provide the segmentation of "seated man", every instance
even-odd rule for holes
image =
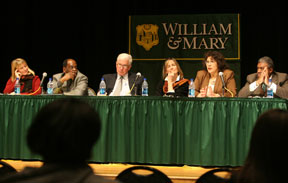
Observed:
[[[67,99],[56,100],[42,108],[37,114],[28,130],[27,137],[27,143],[30,150],[34,153],[39,154],[43,158],[44,164],[39,168],[31,167],[27,167],[21,172],[7,175],[6,177],[0,176],[0,183],[62,183],[100,183],[117,182],[113,180],[107,180],[99,176],[95,175],[93,171],[87,163],[92,154],[93,147],[100,135],[101,129],[101,122],[97,112],[87,103],[78,99],[70,98],[65,98]]]
[[[136,94],[137,95],[141,95],[142,85],[144,78],[145,77],[141,76],[136,80],[136,76],[137,77],[135,73],[130,73],[129,70],[131,69],[132,65],[132,56],[126,53],[121,53],[117,58],[116,65],[116,69],[117,73],[111,74],[106,74],[101,77],[103,77],[106,84],[106,89],[107,95],[112,96],[119,96],[132,95]]]
[[[256,97],[254,96],[265,97],[267,94],[267,87],[269,82],[269,78],[272,78],[272,85],[274,96],[274,97],[283,98],[288,98],[288,75],[285,73],[274,72],[274,64],[272,59],[266,56],[261,58],[260,58],[257,65],[257,73],[254,73],[247,76],[247,81],[245,85],[239,92],[238,97],[250,97],[248,96]]]
[[[77,64],[75,60],[70,58],[64,60],[63,65],[63,71],[64,72],[53,75],[53,82],[54,94],[58,94],[71,95],[88,95],[88,78],[77,69]]]

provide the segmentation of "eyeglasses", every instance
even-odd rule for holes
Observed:
[[[117,66],[118,67],[126,69],[131,65],[123,65],[118,63],[116,64]]]

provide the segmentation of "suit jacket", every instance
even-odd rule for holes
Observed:
[[[288,74],[284,73],[274,72],[276,73],[272,73],[272,82],[276,84],[277,85],[277,89],[275,94],[274,92],[274,97],[283,98],[288,98]],[[262,97],[266,95],[266,92],[264,92],[261,85],[260,85],[252,92],[250,92],[249,87],[250,84],[254,82],[258,79],[257,74],[258,73],[254,73],[247,76],[247,81],[243,88],[239,91],[238,97],[258,96]]]
[[[197,72],[197,75],[195,81],[195,96],[197,96],[200,92],[201,89],[204,88],[209,85],[210,74],[205,70],[201,70]],[[234,73],[232,70],[226,69],[223,73],[224,83],[225,81],[226,88],[232,92],[234,97],[236,94],[236,83],[234,77]],[[219,94],[221,97],[223,93],[222,88],[222,82],[220,76],[218,75],[216,79],[214,90],[214,93]],[[224,96],[225,97],[232,97],[230,93],[226,90],[225,89]]]
[[[113,90],[114,86],[116,82],[117,77],[117,73],[112,73],[114,74],[106,74],[101,77],[103,77],[106,84],[106,90],[108,96]],[[144,80],[144,77],[142,76],[138,78],[132,91],[131,92],[132,94],[135,93],[135,89],[137,88],[137,95],[141,95],[142,91],[142,84]],[[131,89],[136,78],[136,74],[134,73],[128,73],[129,88]]]
[[[54,92],[56,88],[60,88],[63,91],[64,95],[88,95],[88,78],[83,74],[79,71],[78,72],[74,80],[68,80],[63,83],[60,82],[60,80],[64,75],[64,73],[60,73],[53,75],[53,86]]]

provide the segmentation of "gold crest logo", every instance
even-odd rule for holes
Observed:
[[[136,38],[136,43],[141,46],[143,46],[146,51],[148,51],[154,46],[159,44],[159,38],[158,31],[159,27],[157,25],[149,24],[144,24],[142,25],[138,25],[136,28],[137,33]]]

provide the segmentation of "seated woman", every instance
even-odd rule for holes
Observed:
[[[159,82],[159,83],[156,89],[156,93],[154,93],[158,96],[164,96],[168,95],[177,96],[188,96],[188,91],[189,81],[188,79],[184,79],[183,73],[177,61],[173,58],[170,58],[165,61],[162,71],[162,76],[163,80]]]
[[[27,63],[24,59],[20,58],[17,58],[11,62],[11,76],[7,82],[6,86],[3,93],[6,94],[10,94],[14,92],[14,87],[16,80],[16,78],[19,78],[21,86],[20,91],[21,95],[34,95],[41,94],[42,91],[40,85],[40,80],[38,76],[28,67]]]
[[[227,65],[224,57],[220,52],[214,51],[209,51],[204,55],[204,59],[202,62],[204,69],[197,72],[197,75],[195,81],[195,96],[198,97],[234,97],[236,94],[236,83],[234,77],[234,73],[232,70],[228,69],[228,65]],[[223,74],[224,84],[225,82],[224,96],[223,94],[223,90],[221,78],[218,72],[222,72]]]

